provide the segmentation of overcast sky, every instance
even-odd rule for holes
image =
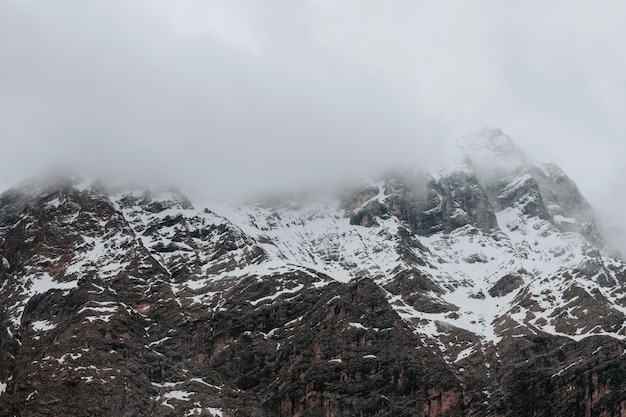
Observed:
[[[624,202],[626,139],[626,2],[620,1],[307,1],[178,1],[1,0],[0,11],[0,190],[56,165],[112,171],[125,175],[165,178],[211,195],[312,182],[330,182],[350,174],[359,175],[394,165],[423,167],[435,160],[442,141],[490,125],[502,128],[534,159],[556,162],[573,178],[590,201],[612,219],[621,214],[616,205]]]

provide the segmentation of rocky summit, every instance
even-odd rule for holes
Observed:
[[[511,139],[497,129],[488,129],[458,142],[443,168],[428,174],[390,173],[341,194],[317,199],[274,198],[237,205],[219,204],[198,208],[176,190],[153,190],[60,178],[29,181],[0,195],[0,416],[206,416],[295,417],[410,416],[626,416],[626,265],[604,241],[595,224],[592,209],[566,174],[553,165],[531,163]]]

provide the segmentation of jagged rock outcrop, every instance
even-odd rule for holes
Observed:
[[[476,176],[459,172],[442,178],[428,180],[425,193],[417,192],[410,184],[411,178],[398,178],[385,185],[383,192],[385,198],[381,200],[376,198],[382,192],[377,188],[369,187],[358,193],[349,209],[351,213],[350,224],[358,224],[366,227],[376,225],[376,219],[381,217],[394,216],[401,220],[410,228],[413,233],[420,235],[430,235],[440,232],[449,232],[469,224],[487,232],[497,226],[496,219],[487,197]]]

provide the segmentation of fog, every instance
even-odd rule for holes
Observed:
[[[442,142],[488,125],[500,127],[535,160],[556,162],[573,178],[607,224],[622,223],[626,146],[626,57],[622,44],[626,36],[626,3],[619,1],[585,2],[407,1],[382,2],[364,1],[115,1],[65,0],[57,1],[3,0],[0,7],[0,190],[53,167],[69,167],[80,171],[173,183],[202,198],[244,194],[266,190],[335,183],[345,177],[358,177],[394,166],[427,169],[438,161]],[[624,250],[626,240],[614,234]]]

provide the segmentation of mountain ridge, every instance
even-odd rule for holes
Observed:
[[[197,209],[177,191],[113,188],[69,180],[39,187],[27,184],[0,195],[0,293],[2,297],[0,353],[1,411],[3,415],[247,415],[251,416],[448,415],[625,415],[626,265],[612,253],[595,227],[592,210],[575,185],[557,166],[532,164],[505,134],[491,127],[472,138],[482,146],[464,154],[459,163],[430,175],[388,175],[344,195],[311,202],[279,201]],[[495,152],[507,163],[482,169]]]

